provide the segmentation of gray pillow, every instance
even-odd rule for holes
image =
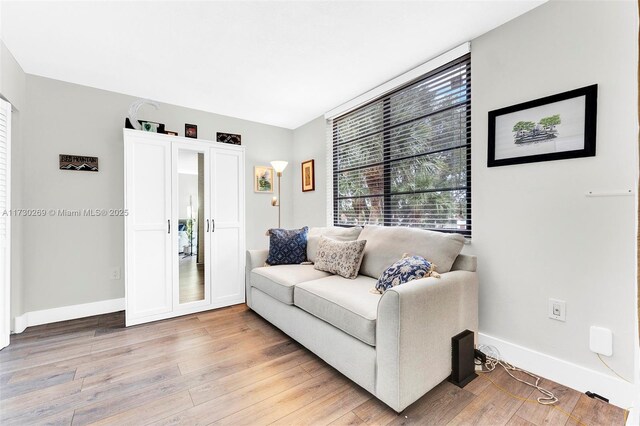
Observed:
[[[316,260],[314,269],[324,271],[339,275],[345,278],[355,279],[358,275],[366,243],[366,240],[361,240],[341,242],[337,241],[321,236],[318,246]]]
[[[332,226],[334,227],[313,227],[309,229],[307,245],[307,260],[311,262],[315,262],[318,245],[321,235],[337,241],[353,241],[357,240],[363,228],[359,226],[349,228]]]

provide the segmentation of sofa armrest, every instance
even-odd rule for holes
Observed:
[[[471,255],[459,254],[455,260],[450,271],[463,270],[471,272],[476,272],[477,268],[477,258],[475,255]]]
[[[387,290],[379,302],[376,331],[377,372],[376,387],[376,395],[399,413],[451,374],[451,338],[465,329],[478,330],[478,281],[476,272],[462,271],[452,271],[441,275],[441,278],[425,278]]]
[[[264,266],[265,262],[268,257],[268,249],[259,249],[257,250],[247,250],[246,253],[245,280],[245,296],[246,304],[251,308],[251,302],[250,297],[251,293],[250,288],[251,271],[255,268]]]

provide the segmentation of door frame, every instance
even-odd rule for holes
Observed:
[[[3,296],[2,311],[0,318],[0,350],[10,344],[11,320],[11,241],[11,214],[5,216],[6,224],[6,237],[4,242],[0,242],[0,249],[5,250],[4,268],[4,272],[0,278],[0,292]],[[0,109],[4,110],[7,119],[6,128],[7,163],[6,168],[6,210],[11,210],[11,111],[11,104],[1,99],[0,100]],[[5,212],[0,212],[1,215]]]

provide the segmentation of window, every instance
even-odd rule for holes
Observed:
[[[471,235],[471,80],[470,55],[466,55],[437,69],[402,87],[331,121],[333,170],[333,221],[336,226],[365,225],[406,226]]]

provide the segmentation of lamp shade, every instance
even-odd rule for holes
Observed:
[[[277,160],[275,161],[271,161],[271,164],[276,172],[277,173],[282,173],[288,164],[288,162],[286,161],[281,161]]]

